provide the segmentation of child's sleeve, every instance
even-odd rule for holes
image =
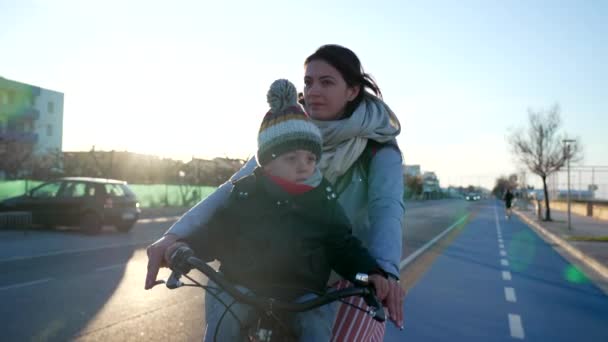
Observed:
[[[380,267],[364,246],[359,239],[352,235],[352,228],[341,207],[336,202],[333,215],[329,218],[331,222],[328,225],[328,232],[326,240],[327,251],[330,261],[331,267],[339,274],[348,280],[353,281],[357,273],[378,273]]]

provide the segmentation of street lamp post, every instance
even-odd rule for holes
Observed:
[[[570,139],[565,139],[561,141],[566,144],[565,145],[566,149],[567,167],[567,203],[568,225],[568,230],[571,230],[571,198],[570,175],[570,147],[571,147],[570,143],[574,142],[576,140]]]

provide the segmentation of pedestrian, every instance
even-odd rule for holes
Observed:
[[[365,73],[357,55],[346,47],[335,45],[323,45],[305,60],[304,89],[303,93],[305,110],[319,128],[323,137],[323,153],[318,164],[322,173],[334,186],[338,194],[340,203],[353,227],[353,234],[363,242],[382,269],[390,277],[388,294],[385,300],[390,318],[400,328],[403,324],[403,299],[405,294],[399,283],[400,270],[399,266],[402,253],[402,229],[404,217],[402,155],[396,141],[401,129],[398,118],[383,100],[379,87],[369,74]],[[205,224],[217,209],[225,204],[233,186],[232,182],[227,182],[181,217],[160,239],[148,247],[148,269],[145,288],[149,290],[155,283],[159,268],[163,265],[163,255],[169,245],[199,229],[205,229]],[[342,304],[334,325],[334,338],[338,340],[359,341],[383,341],[385,325],[374,321],[368,316],[353,309],[347,304]],[[237,179],[251,173],[257,163],[253,157],[231,180]],[[331,284],[338,289],[348,285],[344,279]],[[356,305],[365,305],[360,300]]]
[[[507,189],[506,193],[505,193],[504,197],[506,212],[506,219],[510,219],[510,218],[512,214],[512,203],[514,196],[510,189]]]

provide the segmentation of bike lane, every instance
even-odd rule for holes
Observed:
[[[608,297],[541,239],[526,225],[514,216],[506,221],[502,202],[487,202],[483,204],[479,211],[435,261],[431,267],[410,291],[405,299],[405,330],[400,332],[389,324],[384,341],[511,341],[515,340],[536,341],[608,341]]]

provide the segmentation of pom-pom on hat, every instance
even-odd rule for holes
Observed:
[[[285,79],[280,79],[273,82],[267,94],[267,100],[270,107],[269,111],[265,116],[260,127],[258,135],[258,145],[257,160],[259,164],[263,166],[273,159],[285,153],[297,150],[307,150],[315,154],[318,160],[320,159],[322,144],[322,136],[320,130],[304,112],[297,102],[297,92],[295,87],[292,83]]]

